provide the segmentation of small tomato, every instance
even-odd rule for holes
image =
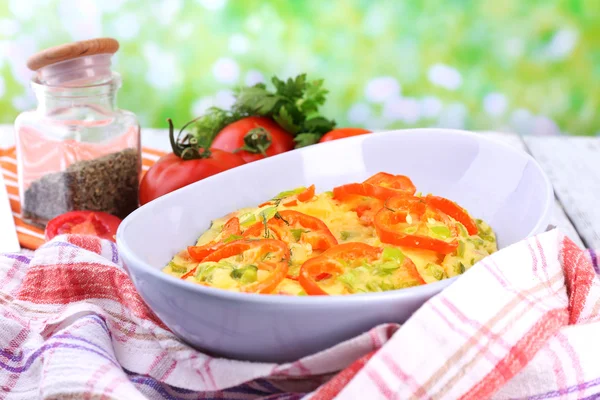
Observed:
[[[48,241],[58,235],[65,234],[73,234],[92,235],[115,242],[114,236],[121,221],[118,217],[112,215],[104,212],[92,211],[72,211],[60,215],[49,221],[45,229],[45,239]]]
[[[321,138],[319,142],[321,143],[334,140],[355,136],[371,133],[371,131],[366,129],[360,128],[354,128],[348,127],[350,128],[340,128],[332,130],[327,133]]]
[[[228,125],[219,132],[211,144],[212,148],[218,149],[229,152],[234,152],[238,154],[243,158],[246,163],[285,152],[294,149],[294,141],[292,135],[290,134],[269,118],[263,117],[246,117]]]
[[[141,206],[163,195],[205,178],[244,164],[245,163],[240,155],[212,148],[208,151],[188,144],[183,144],[175,141],[172,122],[169,118],[171,143],[174,151],[162,157],[145,173],[140,185],[139,197]]]

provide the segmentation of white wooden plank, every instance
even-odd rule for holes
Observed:
[[[600,138],[574,137],[553,137],[549,138],[529,137],[524,139],[530,151],[545,170],[553,184],[556,194],[586,245],[591,248],[600,248]]]
[[[171,151],[171,147],[169,139],[168,130],[164,129],[142,128],[141,131],[141,136],[142,146],[155,149],[160,150],[167,152]]]
[[[576,228],[567,216],[565,210],[559,201],[556,199],[551,222],[551,224],[555,226],[579,246],[584,248],[584,244]],[[524,151],[527,151],[526,147],[521,138],[518,134],[494,132],[482,132],[491,138],[502,141]],[[547,174],[548,172],[544,165],[539,163]],[[536,159],[538,158],[534,155]]]

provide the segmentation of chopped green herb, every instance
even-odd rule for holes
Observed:
[[[264,261],[268,258],[269,258],[272,253],[270,252],[266,252],[261,258],[262,261]]]
[[[464,257],[465,248],[465,244],[463,241],[459,241],[458,245],[457,254],[458,257]]]
[[[462,223],[457,223],[457,225],[459,229],[461,232],[461,236],[468,237],[469,235],[466,229]]]
[[[232,263],[226,260],[221,260],[216,263],[221,267],[230,268],[236,268],[235,264]]]
[[[303,186],[292,190],[282,192],[277,195],[270,200],[274,202],[276,206],[280,206],[278,205],[285,199],[300,193],[307,189]]]
[[[242,239],[243,237],[239,235],[231,234],[233,235],[231,235],[222,241],[225,243],[228,243],[237,240]]]
[[[352,233],[347,231],[341,231],[340,234],[340,238],[345,241],[346,240],[352,236]]]
[[[346,286],[348,290],[353,291],[355,290],[355,286],[357,282],[357,277],[350,271],[345,273],[338,276],[337,279],[339,281]]]
[[[300,229],[290,229],[290,233],[291,232],[293,236],[295,241],[297,242],[300,240],[302,233],[310,232],[308,230]]]
[[[257,269],[255,266],[251,266],[254,268],[247,268],[240,279],[240,282],[246,284],[252,283],[257,281]]]
[[[396,261],[388,261],[378,265],[377,268],[378,275],[388,275],[400,268],[401,264]]]
[[[447,239],[451,236],[451,232],[449,228],[446,226],[431,226],[433,227],[429,227],[429,228],[433,234],[439,238],[443,239]]]
[[[495,241],[495,237],[491,234],[487,232],[483,232],[481,231],[480,230],[479,235],[483,240],[494,243]]]
[[[210,283],[212,280],[212,276],[215,269],[219,267],[219,264],[214,262],[207,262],[199,264],[196,272],[195,279],[200,281],[205,283],[205,281]]]
[[[172,271],[175,273],[183,273],[187,272],[187,267],[182,265],[177,264],[171,261],[168,265],[170,266]]]
[[[256,215],[253,213],[244,213],[240,218],[240,225],[246,227],[250,225],[251,225],[257,221]]]
[[[470,263],[472,267],[475,263],[475,258],[471,258]]]
[[[239,280],[242,283],[246,284],[255,282],[257,279],[257,274],[258,268],[254,265],[248,265],[241,268],[233,269],[230,275],[233,279]]]
[[[421,283],[417,281],[403,281],[396,287],[393,289],[402,289],[417,286],[421,285]]]
[[[282,220],[285,224],[289,226],[289,221],[288,221],[281,216],[282,215],[278,213],[280,212],[276,212],[274,215],[275,218],[278,219]]]
[[[382,253],[382,258],[384,261],[388,260],[392,260],[397,261],[401,264],[404,260],[404,255],[400,249],[393,247],[385,247]]]
[[[265,238],[269,238],[269,234],[268,223],[267,217],[263,214],[261,216],[262,222],[264,226],[264,236]]]
[[[418,229],[418,227],[414,226],[409,226],[403,230],[405,233],[412,234],[416,233]]]
[[[466,269],[463,263],[461,261],[459,264],[459,272],[460,274],[464,273]]]
[[[243,274],[244,270],[243,268],[238,268],[240,269],[233,269],[230,274],[230,276],[234,279],[239,280]]]
[[[360,266],[355,267],[352,271],[355,275],[362,274],[369,274],[371,266],[364,260],[363,259]],[[351,268],[352,263],[350,261],[344,260],[340,260],[340,261],[345,268]]]
[[[275,207],[268,207],[264,209],[259,213],[260,216],[265,218],[268,220],[274,217],[277,213],[277,208]]]
[[[306,190],[306,187],[302,186],[295,189],[281,192],[273,198],[271,199],[274,200],[280,200],[300,193]]]
[[[429,271],[433,277],[434,279],[439,280],[437,281],[442,280],[445,276],[445,271],[439,266],[435,264],[430,263],[426,265],[425,269]]]
[[[371,292],[377,292],[382,291],[381,287],[375,282],[371,281],[366,284],[366,288]]]

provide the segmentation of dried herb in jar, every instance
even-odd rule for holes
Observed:
[[[137,149],[126,149],[91,160],[75,162],[63,171],[46,174],[32,183],[24,193],[22,213],[24,218],[33,224],[44,226],[51,219],[66,212],[74,210],[87,210],[108,212],[122,219],[138,207],[138,196],[139,174],[141,162]]]

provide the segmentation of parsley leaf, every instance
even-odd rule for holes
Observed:
[[[307,83],[306,87],[306,91],[305,98],[298,104],[304,113],[309,114],[318,112],[318,108],[325,103],[326,96],[328,93],[327,89],[322,88],[323,80],[316,80],[312,82]]]
[[[316,133],[300,133],[293,139],[296,143],[296,148],[304,147],[307,146],[318,143],[322,135],[320,135]]]
[[[290,111],[285,106],[280,108],[278,115],[273,115],[273,119],[285,130],[292,133],[297,133],[301,126],[297,125]]]
[[[335,122],[328,120],[321,116],[317,116],[306,121],[303,127],[307,132],[322,133],[327,133],[335,127]]]
[[[224,127],[242,118],[242,114],[235,112],[231,112],[220,109],[216,107],[210,107],[204,115],[197,119],[197,121],[190,127],[189,137],[201,148],[208,149],[216,136]]]

